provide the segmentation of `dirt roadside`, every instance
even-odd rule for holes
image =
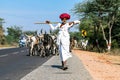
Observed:
[[[13,45],[15,46],[7,45],[0,45],[0,49],[9,48],[14,48],[19,46]]]
[[[81,60],[85,67],[89,72],[93,78],[95,80],[120,80],[120,56],[116,56],[108,55],[105,54],[92,52],[84,51],[76,49],[77,50],[73,50],[73,53],[78,56],[80,60]]]

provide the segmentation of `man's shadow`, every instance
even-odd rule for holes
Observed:
[[[62,69],[62,66],[60,65],[51,65],[51,67],[55,68]]]

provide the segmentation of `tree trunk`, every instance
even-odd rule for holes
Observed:
[[[104,29],[101,23],[100,22],[100,26],[102,30],[103,38],[106,42],[106,44],[108,44],[108,40],[106,38]]]
[[[109,30],[109,39],[107,47],[109,52],[111,51],[111,44],[112,40],[110,39],[112,39],[111,36],[111,32],[115,18],[114,14],[112,17],[112,21],[111,19],[108,24]]]

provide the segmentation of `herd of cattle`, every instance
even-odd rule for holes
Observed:
[[[57,36],[55,35],[44,33],[46,34],[34,35],[36,36],[25,35],[24,39],[25,37],[25,39],[22,40],[24,41],[20,40],[20,42],[19,46],[21,47],[21,44],[23,45],[22,46],[26,46],[29,50],[29,54],[27,55],[32,56],[37,56],[35,55],[43,57],[48,56],[52,54],[53,55],[58,55],[59,54],[58,49],[58,45],[56,44],[57,38]],[[75,47],[80,47],[78,46],[79,44],[75,39],[71,38],[70,41],[70,51]],[[87,41],[81,40],[81,42],[80,43],[82,48],[85,49],[86,49],[87,43],[88,45],[88,39]],[[25,43],[23,44],[24,43],[20,43],[23,42]]]
[[[24,38],[25,45],[29,50],[29,54],[27,55],[31,56],[35,56],[35,55],[43,57],[51,55],[51,54],[56,55],[58,54],[58,47],[56,43],[57,37],[55,35],[47,34],[42,34],[40,35],[31,36],[29,35],[25,35],[25,40]]]

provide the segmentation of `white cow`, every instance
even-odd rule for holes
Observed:
[[[82,39],[81,42],[81,47],[86,50],[86,48],[87,50],[88,40]]]
[[[31,56],[37,54],[36,51],[39,41],[39,37],[35,36],[30,35],[32,36],[26,35],[26,40],[27,38],[26,44],[27,42],[27,46],[29,49],[29,56]]]

